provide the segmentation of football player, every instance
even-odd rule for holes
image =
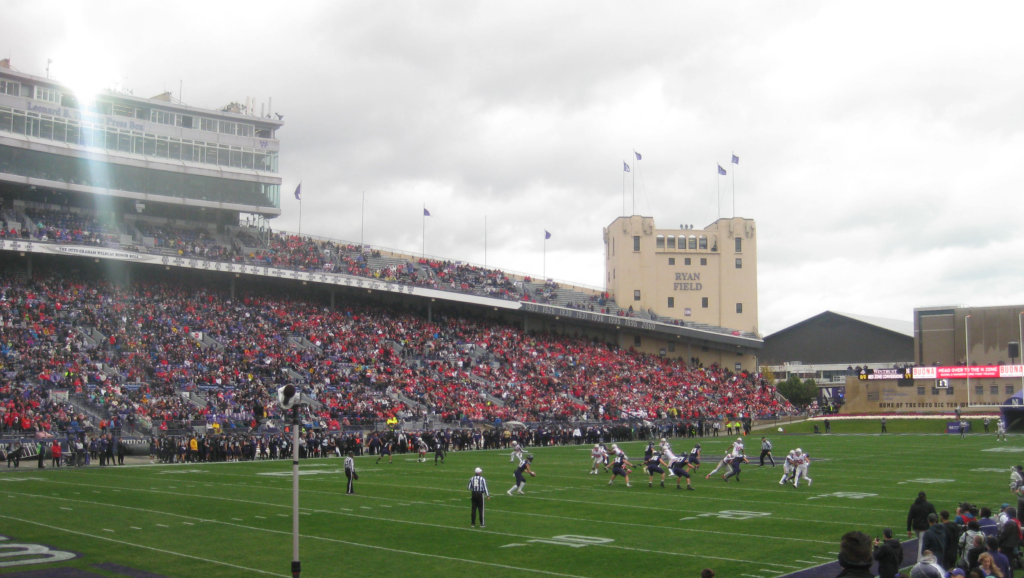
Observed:
[[[517,493],[524,494],[523,489],[526,485],[525,478],[523,475],[524,472],[528,473],[531,477],[535,477],[537,475],[532,471],[531,466],[534,456],[531,454],[526,456],[514,472],[516,483],[507,493],[511,497],[513,490],[517,490]]]
[[[796,453],[797,454],[796,469],[794,479],[794,487],[798,487],[799,481],[801,477],[805,478],[807,481],[807,485],[810,486],[813,480],[806,474],[809,466],[810,460],[809,455],[802,452],[801,448],[797,448]]]
[[[687,462],[688,467],[693,471],[697,470],[700,466],[701,446],[698,442],[690,452]]]
[[[629,480],[629,474],[633,471],[628,468],[634,466],[628,460],[626,454],[617,448],[617,445],[613,444],[612,449],[614,453],[612,464],[612,476],[609,485],[612,484],[617,476],[621,476],[625,478],[626,483],[626,487],[631,487]]]
[[[734,477],[740,482],[739,475],[741,473],[740,466],[743,463],[749,463],[745,455],[737,455],[727,456],[727,458],[731,458],[729,461],[729,471],[722,476],[724,481],[728,482],[729,478]]]
[[[796,450],[791,450],[786,457],[783,464],[784,468],[784,475],[778,484],[782,485],[788,481],[795,475],[796,465]]]
[[[518,459],[521,464],[523,461],[523,451],[521,447],[516,440],[512,440],[512,451],[510,457],[510,464],[513,460]]]
[[[595,444],[591,452],[592,464],[592,470],[588,473],[595,475],[599,475],[598,468],[607,463],[607,452],[602,448],[600,444]]]
[[[655,473],[661,473],[661,481],[660,485],[663,489],[665,486],[665,481],[666,473],[662,467],[663,465],[666,469],[669,465],[663,461],[661,454],[655,452],[645,460],[646,469],[649,476],[649,488],[653,487],[653,480]]]
[[[681,478],[685,478],[687,483],[687,490],[692,490],[694,489],[691,484],[690,475],[687,469],[689,458],[685,456],[671,456],[670,469],[677,477],[677,489],[681,489],[680,482]]]
[[[427,444],[421,437],[417,436],[416,441],[417,448],[418,452],[418,462],[424,463],[426,460],[426,455],[429,449]]]

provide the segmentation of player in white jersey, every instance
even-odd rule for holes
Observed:
[[[739,457],[744,456],[744,446],[742,438],[738,438],[732,445],[732,455],[735,457]]]
[[[800,448],[796,449],[797,454],[796,473],[794,479],[794,487],[798,487],[801,476],[807,480],[807,485],[810,486],[813,480],[806,474],[809,466],[810,460],[809,455],[802,452]]]
[[[731,463],[731,459],[733,454],[727,452],[725,456],[721,459],[717,465],[712,471],[707,474],[705,479],[709,479],[713,475],[723,468],[727,467]]]
[[[523,455],[523,450],[516,440],[512,440],[512,451],[510,457],[510,464],[517,458],[521,464],[524,460]]]
[[[1004,422],[1002,418],[998,418],[997,421],[997,431],[996,433],[997,437],[997,441],[1006,441],[1006,427]]]
[[[426,462],[426,454],[429,448],[425,441],[421,437],[417,437],[416,442],[418,453],[418,462]]]
[[[606,463],[608,454],[606,450],[599,444],[595,444],[591,452],[592,464],[592,470],[588,473],[595,475],[599,475],[598,468]]]
[[[788,481],[791,477],[795,475],[796,465],[796,450],[790,450],[784,461],[784,475],[778,484],[782,485]]]

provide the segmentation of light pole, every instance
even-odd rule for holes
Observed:
[[[970,347],[969,342],[969,326],[968,322],[971,316],[972,315],[965,315],[965,348],[966,366],[967,388],[968,399],[967,408],[971,407],[970,397],[971,393],[970,376],[970,370],[969,351]]]
[[[293,560],[291,566],[293,578],[299,578],[301,573],[301,565],[299,555],[299,433],[301,422],[299,415],[300,401],[300,394],[294,385],[288,384],[278,390],[278,405],[283,411],[291,410],[292,444],[293,462],[292,466],[293,474]]]
[[[1020,353],[1024,348],[1024,328],[1022,328],[1022,316],[1024,316],[1024,312],[1020,312],[1018,315],[1019,331],[1018,351],[1018,355],[1021,359],[1022,366],[1024,363],[1024,353]],[[1022,373],[1022,391],[1024,391],[1024,373]]]

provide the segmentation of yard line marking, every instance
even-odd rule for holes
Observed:
[[[63,510],[72,511],[72,508],[61,507],[60,509]]]
[[[108,532],[114,533],[114,530],[110,529],[102,529],[103,531]]]
[[[143,528],[138,527],[130,526],[131,529],[137,530],[141,530]]]
[[[244,521],[243,519],[235,518],[231,518],[232,520],[239,521]]]
[[[115,492],[119,492],[122,490],[112,490]]]
[[[183,524],[191,526],[193,526],[196,524],[188,522],[183,522]]]
[[[831,544],[834,542],[816,540],[810,539],[763,535],[739,534],[732,532],[726,532],[706,530],[700,530],[689,528],[677,528],[669,526],[659,526],[659,528],[673,529],[683,531],[724,534],[734,536],[784,540],[818,543],[827,543]],[[620,525],[642,526],[646,528],[652,527],[647,525],[601,520],[579,519],[579,521],[593,522]],[[235,501],[253,504],[263,504],[260,502],[213,496],[199,496],[208,499]],[[514,511],[502,511],[500,512],[524,515],[531,515],[541,517],[564,518],[556,516],[536,514]],[[536,497],[533,499],[538,499],[556,501],[579,502],[574,500],[564,500],[552,498],[540,498]],[[433,500],[439,505],[445,507],[455,507],[447,504],[440,500]],[[640,506],[634,506],[638,508],[664,511],[664,508],[656,508]],[[580,502],[588,504],[606,505],[606,502]],[[164,492],[159,490],[154,493],[178,495],[171,492]],[[64,484],[70,484],[70,482],[59,482],[48,480],[53,483]],[[418,504],[433,505],[426,502],[413,502]],[[141,489],[136,491],[148,492],[148,490]],[[277,516],[288,517],[284,513]],[[362,509],[370,509],[369,507],[363,506]],[[795,568],[795,566],[791,566],[783,565],[783,566]],[[234,485],[232,484],[222,484],[225,485]]]
[[[277,514],[278,516],[283,517],[288,517],[288,515],[286,514]]]
[[[741,559],[695,554],[653,550],[608,544],[599,544],[594,546],[657,554],[704,559],[724,560],[728,561],[796,569],[800,569],[799,566]],[[471,528],[397,519],[381,518],[357,514],[349,514],[337,513],[326,510],[314,510],[314,511],[358,518],[381,522],[398,523],[439,528],[460,531],[478,532]],[[291,535],[291,533],[215,520],[203,520],[180,514],[109,504],[86,502],[92,504],[110,506],[118,508],[199,520],[261,531]],[[299,534],[300,536],[340,543],[362,546],[392,551],[388,548],[366,545],[317,536],[307,536]],[[491,531],[490,534],[520,538],[537,539],[536,536]],[[231,498],[221,498],[205,496],[198,496],[217,500],[257,504],[255,501]],[[291,505],[262,504],[276,507],[291,508]],[[525,568],[522,570],[552,574],[546,571]],[[43,497],[37,495],[24,493],[20,495],[32,497]],[[68,498],[56,498],[63,501],[78,501]],[[286,517],[285,513],[278,515]],[[400,550],[393,550],[399,552],[404,552]]]
[[[288,575],[280,575],[258,569],[250,568],[210,559],[207,559],[181,553],[109,538],[59,527],[43,524],[38,522],[15,518],[10,516],[0,515],[0,518],[5,518],[50,529],[87,537],[139,548],[151,551],[183,557],[204,562],[226,566],[233,568],[255,572],[285,578],[292,578]]]
[[[260,519],[267,519],[266,517],[260,516],[255,516],[255,518]]]
[[[352,511],[351,509],[343,508],[338,508],[343,511],[347,511],[351,512]]]
[[[834,559],[833,558],[825,557],[814,555],[810,556],[813,557],[824,560],[834,561]]]
[[[802,560],[795,560],[798,562],[812,564],[817,564],[817,562]]]
[[[366,510],[372,509],[371,507],[363,506],[361,506],[361,509],[368,509]]]
[[[165,528],[169,527],[169,526],[161,524],[156,524],[156,526]]]

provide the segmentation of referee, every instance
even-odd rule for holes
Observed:
[[[759,467],[763,467],[765,458],[766,456],[770,460],[772,467],[775,467],[775,463],[771,453],[772,445],[770,441],[765,438],[767,437],[762,437],[761,441],[761,445],[760,462]]]
[[[346,494],[355,494],[354,489],[354,481],[358,478],[355,471],[354,460],[354,456],[353,452],[348,452],[347,456],[344,461],[344,469],[347,480],[347,489]]]
[[[471,527],[475,527],[477,512],[479,509],[480,523],[481,528],[485,528],[484,513],[484,498],[490,499],[486,481],[482,476],[482,468],[475,468],[475,474],[469,481],[468,488],[471,492]]]

